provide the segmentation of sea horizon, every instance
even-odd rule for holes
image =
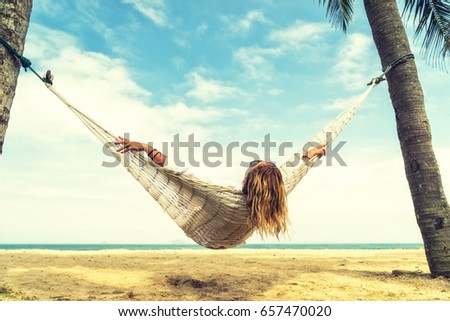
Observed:
[[[113,250],[205,250],[205,248],[196,244],[128,244],[88,243],[38,243],[34,244],[30,243],[5,243],[0,245],[0,250],[50,250],[73,251],[90,251]],[[237,246],[238,249],[268,249],[291,250],[295,249],[330,250],[366,250],[411,249],[423,248],[423,243],[260,243],[256,244],[248,244]]]

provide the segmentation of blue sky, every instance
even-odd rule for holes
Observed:
[[[333,29],[325,17],[325,10],[312,1],[214,1],[210,0],[182,1],[157,0],[71,1],[40,0],[35,2],[24,53],[43,74],[49,68],[55,75],[55,88],[81,109],[118,135],[129,133],[132,139],[154,143],[157,149],[164,142],[171,142],[177,133],[184,141],[192,133],[201,144],[214,141],[226,146],[233,142],[262,142],[267,134],[278,144],[289,141],[294,147],[288,153],[300,148],[323,126],[365,90],[368,81],[382,72],[363,8],[358,2],[354,21],[347,35]],[[30,73],[21,71],[1,162],[0,175],[1,210],[0,243],[171,243],[190,242],[176,225],[122,168],[104,168],[101,163],[110,159],[102,153],[102,147],[80,122]],[[421,242],[407,185],[386,83],[382,83],[371,94],[360,111],[338,140],[346,143],[339,153],[348,166],[336,164],[314,168],[289,197],[291,232],[282,242],[290,243],[395,242]],[[425,94],[427,110],[433,133],[433,143],[440,165],[444,186],[448,191],[450,179],[448,129],[450,100],[448,74],[428,66],[419,56],[420,46],[412,44]],[[237,165],[242,156],[235,150],[231,166],[189,168],[193,173],[212,182],[239,185],[246,170]],[[280,162],[287,158],[273,149],[271,159]],[[200,147],[194,156],[200,161],[203,152]],[[248,242],[262,242],[257,235]]]

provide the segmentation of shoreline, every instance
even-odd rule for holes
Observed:
[[[23,301],[32,300],[59,301],[63,300],[92,301],[138,300],[155,301],[223,301],[247,300],[252,301],[399,301],[450,301],[450,280],[442,278],[431,279],[423,249],[341,250],[288,249],[284,250],[239,248],[224,250],[118,250],[79,251],[43,250],[0,250],[0,300],[14,300]]]
[[[130,250],[210,250],[196,244],[97,244],[93,243],[67,244],[62,243],[22,244],[0,244],[0,250],[53,250],[76,251],[115,250],[113,249]],[[308,250],[306,249],[321,250],[325,249],[334,250],[370,250],[393,249],[424,249],[423,243],[271,243],[263,243],[259,244],[251,244],[241,245],[231,249],[257,249],[280,250]]]

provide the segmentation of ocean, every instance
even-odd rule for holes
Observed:
[[[74,251],[88,251],[111,250],[183,250],[187,249],[192,250],[207,250],[197,244],[0,244],[0,250],[51,250]],[[339,250],[365,250],[412,249],[423,248],[423,243],[353,243],[333,244],[248,244],[239,246],[236,248],[249,249],[305,249],[324,250],[328,249]]]

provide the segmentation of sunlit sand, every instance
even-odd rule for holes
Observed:
[[[72,251],[22,250],[0,250],[0,300],[174,300],[377,300],[450,300],[450,280],[430,277],[423,249],[399,250],[268,250],[232,249],[223,251],[203,250],[174,250],[140,251],[117,250],[76,252]]]

